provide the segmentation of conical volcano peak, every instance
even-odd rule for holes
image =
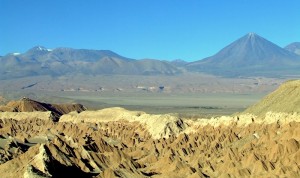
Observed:
[[[253,32],[249,32],[251,33],[248,33],[248,37],[253,38],[251,37],[259,36],[255,33]]]
[[[282,73],[294,73],[286,68],[295,70],[296,66],[300,66],[300,60],[299,56],[280,47],[255,33],[252,32],[247,34],[235,41],[230,44],[221,50],[216,54],[210,57],[188,64],[189,68],[196,71],[206,72],[220,75],[231,75],[235,76],[242,75],[248,76],[253,75],[253,72],[257,72],[254,75],[270,75],[270,73],[264,71],[272,71],[272,75],[278,75],[280,69]],[[273,70],[276,68],[277,70]]]
[[[263,39],[265,38],[263,38],[257,34],[253,32],[252,32],[248,33],[248,34],[244,36],[244,39],[252,41],[256,41],[257,39],[261,39],[259,40]],[[263,41],[265,41],[264,39]]]

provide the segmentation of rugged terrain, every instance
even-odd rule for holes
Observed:
[[[296,106],[294,102],[300,99],[297,94],[291,100],[272,100],[273,105],[268,105],[268,112],[264,114],[265,108],[256,107],[257,113],[251,112],[255,106],[241,114],[234,116],[225,116],[207,119],[205,118],[189,119],[170,114],[154,115],[139,111],[129,111],[122,108],[111,108],[95,111],[70,112],[61,116],[58,122],[54,122],[46,113],[42,118],[38,115],[44,112],[19,112],[18,120],[14,118],[14,112],[0,112],[0,148],[1,162],[0,169],[1,177],[135,177],[277,177],[300,177],[300,141],[299,121],[300,115],[288,106]],[[284,84],[276,91],[267,97],[278,98],[288,95],[299,87],[299,81],[292,81]],[[278,103],[286,105],[285,109],[277,108]]]

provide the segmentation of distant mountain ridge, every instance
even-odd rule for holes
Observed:
[[[205,72],[224,76],[234,76],[265,75],[278,75],[293,74],[293,72],[299,69],[300,63],[300,57],[293,53],[280,47],[273,43],[254,33],[249,33],[225,47],[216,54],[210,57],[197,61],[187,64],[186,67],[190,70],[194,71]]]
[[[181,60],[165,61],[161,60],[149,59],[138,60],[124,57],[109,50],[95,50],[67,48],[63,47],[52,49],[48,49],[42,46],[37,46],[30,49],[24,53],[11,53],[4,56],[0,57],[0,79],[10,79],[22,77],[44,75],[59,76],[79,74],[88,75],[175,75],[183,73],[184,71],[193,72],[199,72],[228,77],[253,76],[280,77],[289,76],[300,76],[300,43],[293,43],[283,48],[254,33],[249,33],[235,41],[222,49],[214,55],[194,62],[188,62]]]
[[[171,63],[176,66],[178,67],[182,67],[187,64],[188,64],[188,62],[181,59],[175,59],[177,60],[172,60]]]
[[[133,60],[119,55],[109,50],[97,50],[81,49],[77,49],[62,47],[56,48],[52,50],[53,49],[48,49],[39,45],[28,50],[26,53],[22,54],[22,56],[30,57],[44,60],[45,56],[47,60],[52,59],[62,59],[68,61],[76,60],[83,61],[96,61],[106,56],[118,58],[125,60]]]
[[[56,48],[51,50],[41,46],[37,46],[21,54],[15,53],[9,54],[0,58],[1,65],[0,68],[0,79],[5,79],[30,76],[43,75],[60,76],[68,74],[79,74],[96,75],[105,74],[136,75],[172,75],[180,73],[181,71],[171,64],[167,62],[156,60],[137,60],[124,57],[108,50],[91,50],[83,49],[61,48]]]
[[[285,49],[298,55],[300,55],[300,42],[296,42],[292,43],[288,45],[283,49]]]

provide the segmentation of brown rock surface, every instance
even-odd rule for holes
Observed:
[[[296,112],[267,112],[263,115],[246,114],[235,116],[223,116],[218,118],[190,120],[173,115],[153,115],[138,111],[130,111],[120,108],[110,108],[97,111],[84,111],[80,113],[74,112],[63,115],[58,122],[37,117],[4,118],[0,119],[0,177],[10,178],[17,177],[33,178],[46,177],[151,177],[300,177],[300,115]]]
[[[53,119],[58,120],[61,115],[66,114],[72,111],[80,112],[86,110],[86,109],[83,105],[79,104],[50,104],[37,101],[27,98],[26,99],[25,97],[20,100],[16,101],[11,101],[6,104],[7,105],[1,106],[0,107],[0,111],[5,112],[30,112],[39,111],[44,112],[49,111],[52,113]]]
[[[219,118],[220,122],[216,124],[216,119],[207,120],[205,124],[203,118],[195,121],[172,118],[176,126],[171,126],[172,122],[159,121],[158,119],[171,116],[151,115],[141,112],[127,111],[120,108],[111,108],[103,111],[91,112],[96,118],[88,117],[83,121],[79,118],[80,122],[71,120],[68,115],[64,116],[60,122],[55,123],[50,120],[32,119],[15,120],[11,119],[2,119],[0,125],[1,143],[5,141],[0,147],[2,164],[0,166],[1,177],[29,177],[35,175],[43,177],[132,177],[243,177],[262,177],[275,176],[298,177],[300,173],[299,165],[300,159],[300,124],[299,119],[278,122],[279,115],[274,121],[262,122],[257,118],[251,123],[241,123],[245,116],[235,117]],[[157,126],[153,131],[151,125],[142,119],[147,116],[149,120],[154,119]],[[87,116],[89,111],[84,111],[82,115]],[[168,129],[174,132],[163,132]],[[159,125],[165,123],[165,128]],[[119,115],[122,109],[123,116]],[[69,113],[74,116],[79,114]],[[137,118],[141,116],[141,121]],[[300,117],[290,116],[296,118]]]

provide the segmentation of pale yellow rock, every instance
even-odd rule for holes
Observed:
[[[84,111],[80,113],[74,112],[61,116],[59,122],[70,122],[74,123],[87,122],[97,123],[98,122],[110,122],[114,121],[125,120],[131,122],[138,122],[145,126],[151,134],[154,139],[164,137],[168,139],[169,135],[178,134],[186,128],[185,123],[180,119],[178,117],[166,114],[164,115],[158,115],[146,114],[145,112],[135,111],[129,111],[122,108],[115,107],[117,108],[109,108],[101,110],[95,111]]]
[[[0,112],[0,119],[12,119],[17,120],[30,119],[34,118],[38,119],[47,120],[52,119],[52,115],[50,111],[44,112],[36,111],[34,112]]]

